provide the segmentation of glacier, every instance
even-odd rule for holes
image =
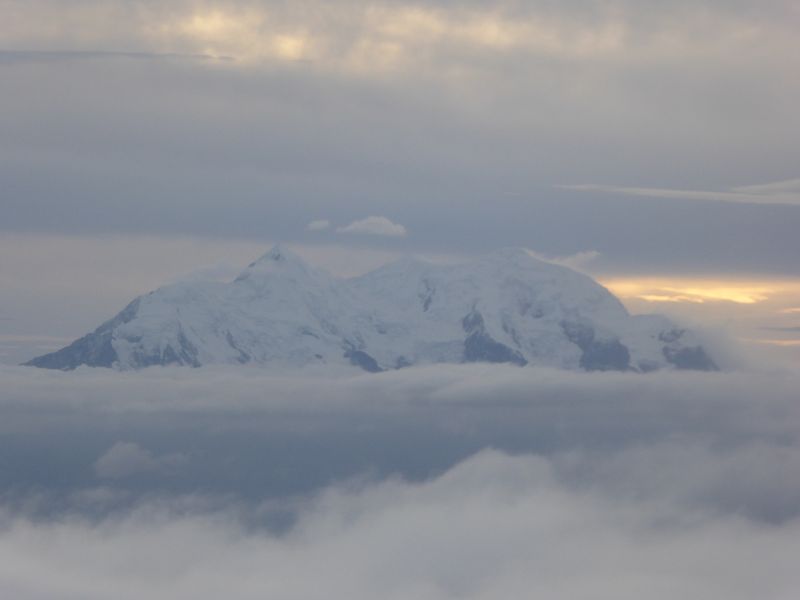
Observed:
[[[278,245],[250,265],[231,282],[184,282],[167,285],[133,300],[121,313],[63,349],[27,361],[28,366],[67,370],[83,365],[128,370],[152,366],[232,364],[293,368],[314,365],[350,365],[372,372],[433,363],[493,362],[593,371],[617,370],[645,372],[660,369],[718,369],[695,334],[658,315],[631,315],[617,298],[589,276],[539,259],[523,248],[502,249],[466,263],[450,265],[434,264],[408,257],[357,277],[342,280],[310,265],[290,251]]]

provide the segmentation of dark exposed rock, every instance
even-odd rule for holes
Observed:
[[[423,285],[424,289],[420,292],[419,297],[423,307],[423,311],[426,312],[428,311],[432,302],[435,293],[435,289],[432,285],[428,280],[423,280]]]
[[[467,337],[464,344],[464,362],[473,362],[510,363],[522,366],[528,365],[527,361],[520,353],[505,345],[492,339],[489,335],[483,332],[474,332]]]
[[[527,361],[521,353],[493,339],[485,330],[485,321],[478,310],[474,309],[462,319],[462,328],[469,334],[464,343],[464,353],[463,358],[464,362],[512,363],[521,366],[527,365]]]
[[[562,329],[569,340],[577,345],[582,351],[580,366],[588,371],[625,370],[630,369],[630,351],[618,339],[604,340],[598,340],[593,328],[585,324],[574,322],[561,322]]]
[[[662,352],[667,361],[679,369],[710,371],[715,371],[719,370],[717,366],[714,362],[707,354],[705,350],[702,346],[680,346],[679,342],[686,332],[684,329],[673,328],[660,333],[658,337],[660,341],[665,342]]]
[[[368,372],[374,373],[383,371],[375,359],[365,352],[360,350],[352,349],[345,351],[344,355],[350,362],[350,363],[363,369]]]
[[[666,360],[680,369],[708,371],[716,371],[720,369],[714,362],[707,354],[703,347],[699,346],[678,348],[673,348],[669,346],[664,346],[663,351]]]
[[[240,354],[237,359],[240,364],[248,363],[251,359],[250,355],[242,350],[237,346],[233,337],[229,330],[226,334],[226,339],[229,345]],[[312,332],[311,334],[312,336],[316,337]]]
[[[478,331],[483,331],[485,327],[483,316],[474,307],[471,312],[462,319],[462,326],[465,332],[469,334]]]
[[[395,365],[395,369],[399,369],[408,367],[412,366],[413,363],[410,361],[404,356],[401,356],[397,358]]]

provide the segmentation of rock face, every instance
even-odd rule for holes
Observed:
[[[352,279],[337,279],[308,265],[292,253],[277,246],[249,266],[231,283],[181,283],[169,285],[133,300],[120,314],[65,348],[29,361],[30,366],[68,370],[83,365],[133,370],[153,365],[249,364],[300,367],[312,364],[351,364],[371,372],[430,363],[489,362],[548,366],[568,369],[649,371],[661,368],[716,370],[714,363],[693,335],[660,316],[631,316],[610,292],[587,276],[537,259],[523,249],[504,249],[467,264],[443,266],[407,258]]]

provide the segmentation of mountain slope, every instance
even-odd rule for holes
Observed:
[[[660,316],[631,316],[611,293],[584,274],[536,259],[524,249],[503,249],[464,265],[440,266],[413,259],[403,259],[356,278],[340,280],[310,266],[292,253],[277,246],[249,266],[231,283],[181,283],[168,285],[134,300],[118,315],[64,349],[30,360],[29,366],[71,370],[81,365],[134,369],[155,365],[251,364],[296,367],[312,364],[353,364],[370,372],[428,363],[492,362],[539,365],[570,369],[647,371],[667,367],[710,370],[717,368],[693,335]]]

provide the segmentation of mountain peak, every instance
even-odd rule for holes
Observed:
[[[33,366],[68,369],[82,365],[138,368],[153,365],[255,364],[281,367],[320,364],[352,364],[371,371],[399,368],[416,364],[455,363],[482,361],[576,369],[649,371],[658,368],[716,368],[692,334],[662,318],[632,317],[610,292],[585,275],[540,260],[523,248],[506,248],[462,265],[438,265],[407,258],[353,279],[337,279],[310,265],[279,244],[246,268],[234,283],[211,287],[184,284],[177,294],[173,285],[140,297],[130,308],[66,348],[30,361]]]
[[[284,272],[288,271],[293,272],[302,272],[307,273],[312,270],[307,263],[298,255],[280,244],[276,244],[266,253],[256,260],[249,264],[245,270],[237,277],[236,281],[241,281],[249,279],[253,274],[262,274]]]
[[[305,263],[301,257],[285,247],[282,244],[278,243],[271,248],[268,252],[249,265],[251,267],[264,263],[278,262],[283,263],[296,263],[305,265]]]

